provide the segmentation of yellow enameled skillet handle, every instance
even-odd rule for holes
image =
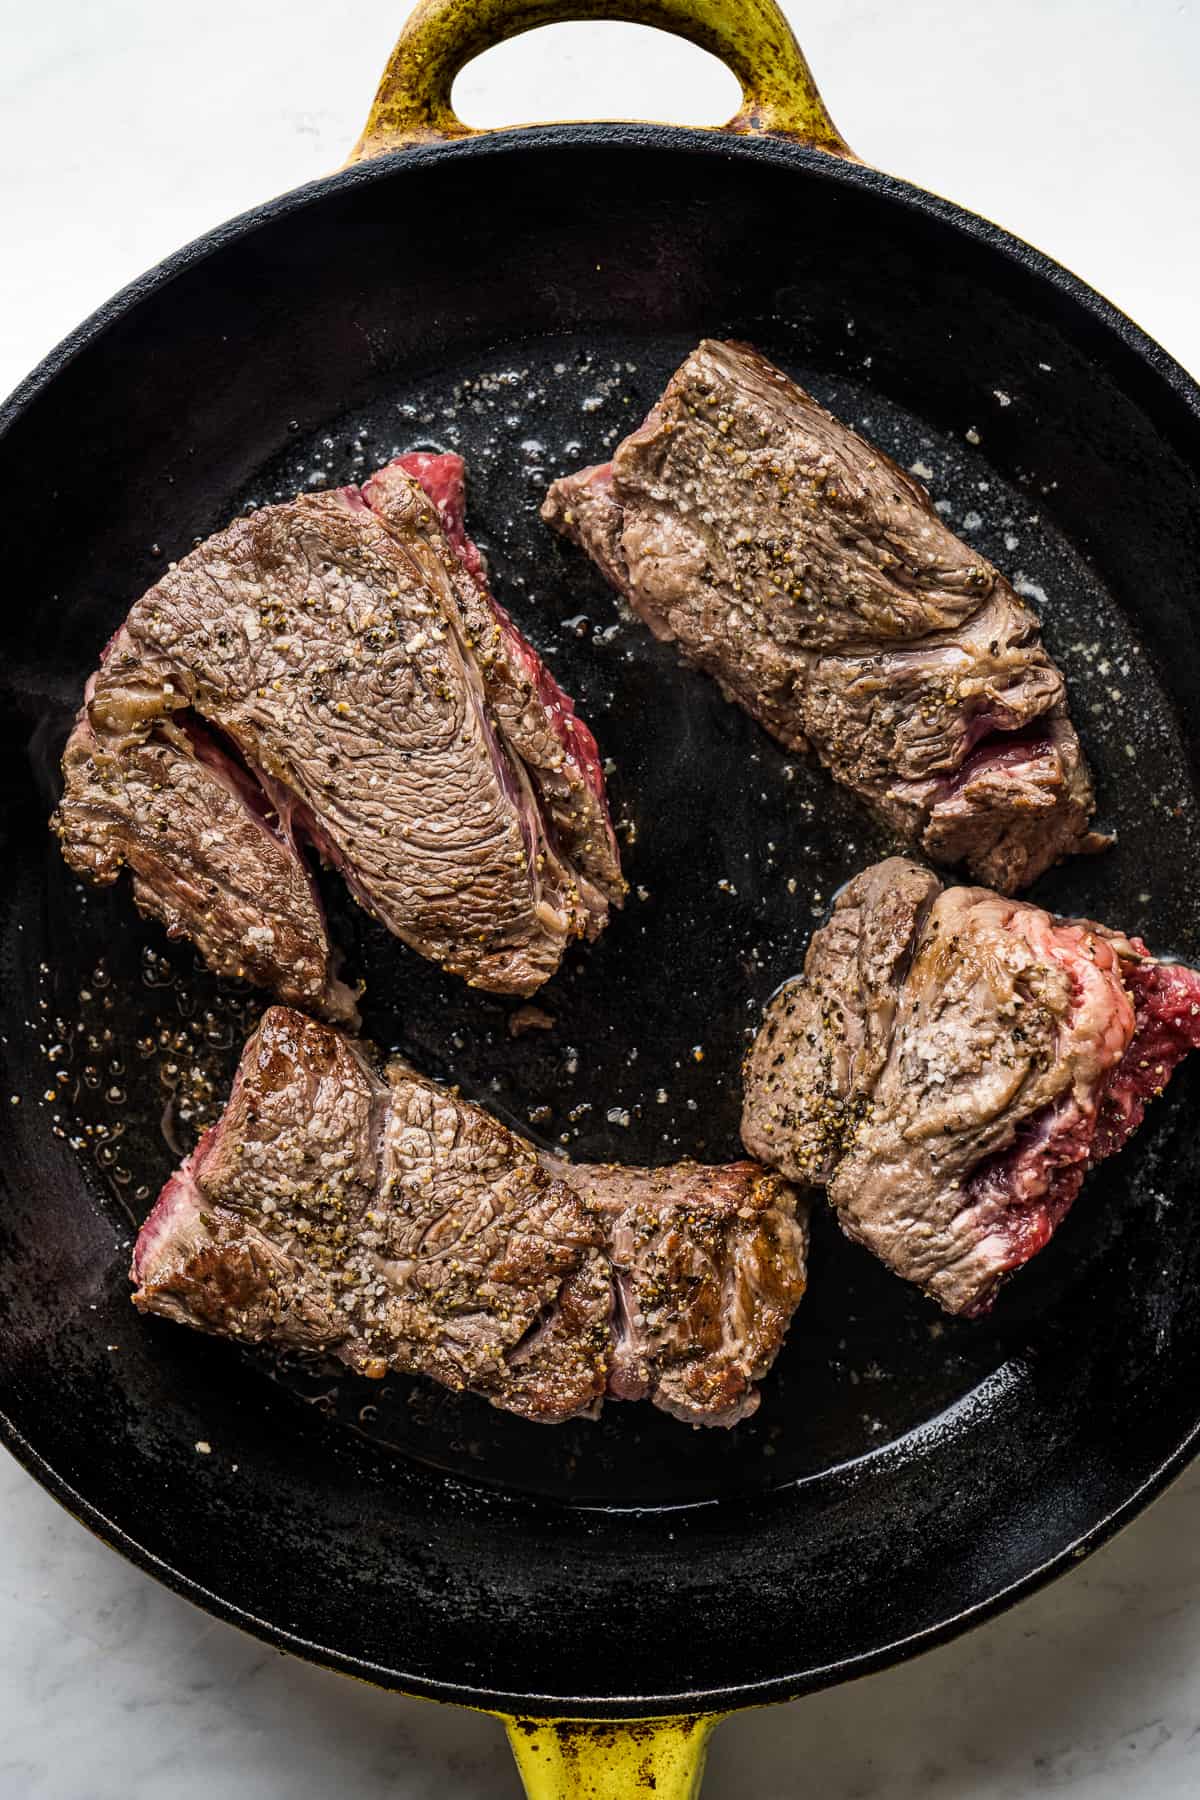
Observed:
[[[606,1723],[593,1721],[532,1721],[510,1718],[504,1720],[528,1800],[667,1800],[697,1800],[711,1731],[719,1719],[716,1714],[695,1717]]]
[[[736,134],[782,136],[834,154],[852,156],[829,115],[789,23],[774,0],[419,0],[390,58],[361,137],[348,161],[356,162],[420,143],[481,135],[457,118],[450,100],[455,77],[466,64],[493,45],[542,25],[570,21],[613,20],[657,27],[692,42],[720,58],[742,85],[742,107],[721,130]]]

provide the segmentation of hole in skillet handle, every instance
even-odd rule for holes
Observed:
[[[416,145],[479,135],[454,113],[452,91],[456,76],[471,60],[502,42],[542,25],[603,20],[651,26],[683,38],[715,56],[733,73],[743,91],[741,108],[721,129],[730,133],[780,135],[833,154],[854,157],[829,115],[792,30],[775,0],[514,0],[422,0],[408,20],[386,68],[362,135],[347,161],[351,164]]]
[[[642,26],[606,21],[549,26],[535,35],[494,46],[460,72],[454,82],[452,99],[457,115],[477,133],[505,129],[516,119],[533,119],[550,93],[562,123],[596,119],[635,121],[652,118],[668,93],[676,123],[701,130],[738,112],[741,91],[731,71],[714,56],[682,40]]]

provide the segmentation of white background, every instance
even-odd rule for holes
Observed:
[[[0,393],[10,388],[77,321],[125,281],[224,217],[338,165],[353,143],[405,7],[346,6],[335,0],[100,0],[0,0]],[[861,156],[980,210],[1060,258],[1130,313],[1194,372],[1200,373],[1200,104],[1200,18],[1189,0],[816,0],[789,10],[838,125]],[[0,1456],[0,1800],[322,1800],[341,1791],[360,1800],[472,1800],[518,1793],[498,1727],[480,1717],[387,1696],[280,1657],[189,1608],[96,1543]],[[735,1719],[716,1734],[706,1800],[1011,1800],[1044,1793],[1084,1800],[1181,1800],[1200,1791],[1200,1476],[1191,1476],[1081,1570],[973,1636],[908,1666],[813,1700]],[[650,116],[709,123],[734,109],[733,81],[702,53],[630,27],[568,25],[498,49],[463,74],[455,91],[460,113],[476,125],[551,116]]]

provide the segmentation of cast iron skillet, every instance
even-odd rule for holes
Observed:
[[[103,640],[164,564],[247,504],[346,479],[406,446],[461,446],[471,466],[470,522],[492,556],[499,592],[575,692],[609,756],[634,894],[601,943],[577,954],[541,998],[556,1027],[512,1038],[506,1002],[471,994],[377,933],[332,887],[334,923],[367,987],[370,1034],[577,1156],[736,1155],[737,1061],[763,998],[793,970],[835,887],[885,846],[857,806],[619,615],[600,579],[535,520],[546,478],[604,453],[702,333],[750,338],[924,476],[956,526],[1038,596],[1052,646],[1065,664],[1117,849],[1053,873],[1037,898],[1112,921],[1184,957],[1200,951],[1194,719],[1200,700],[1195,572],[1200,563],[1200,392],[1162,352],[1081,282],[991,226],[844,155],[788,30],[769,0],[489,0],[466,11],[428,0],[405,32],[355,165],[214,231],[116,298],[43,363],[0,416],[0,482],[9,521],[4,639],[3,1104],[0,1108],[0,1405],[7,1444],[74,1514],[178,1591],[279,1646],[394,1688],[537,1720],[690,1717],[801,1693],[880,1666],[963,1629],[1069,1565],[1143,1505],[1193,1452],[1200,1415],[1196,1073],[1184,1070],[1132,1148],[1091,1182],[1063,1231],[982,1323],[948,1323],[818,1217],[811,1288],[756,1419],[731,1434],[690,1432],[644,1408],[611,1406],[601,1424],[538,1429],[417,1382],[370,1385],[268,1360],[131,1313],[125,1272],[135,1222],[222,1089],[260,997],[223,992],[114,891],[86,894],[67,877],[45,827],[63,734]],[[716,49],[744,79],[747,111],[723,133],[634,125],[557,126],[474,136],[449,114],[449,81],[469,53],[540,20],[589,16],[651,20]],[[704,1722],[639,1745],[664,1794],[695,1780]],[[534,1788],[564,1750],[532,1725],[514,1735]],[[635,1777],[615,1736],[601,1778],[627,1793]]]

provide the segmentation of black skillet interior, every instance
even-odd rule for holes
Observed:
[[[1116,923],[1186,957],[1200,954],[1192,719],[1200,700],[1194,585],[1200,550],[1196,415],[1185,380],[1069,279],[986,228],[882,178],[795,149],[644,128],[536,131],[369,167],[266,209],[119,305],[12,414],[0,450],[10,521],[4,637],[5,828],[0,1395],[18,1453],[88,1521],[193,1597],[302,1651],[404,1688],[531,1710],[649,1712],[792,1693],[885,1658],[995,1602],[1126,1508],[1188,1441],[1197,1419],[1196,1075],[1185,1070],[1132,1149],[1093,1180],[1057,1239],[982,1323],[947,1322],[817,1215],[811,1288],[755,1419],[732,1433],[690,1431],[646,1409],[611,1405],[601,1423],[538,1429],[416,1381],[369,1384],[235,1350],[131,1313],[125,1272],[134,1224],[223,1091],[260,997],[223,990],[114,892],[86,893],[66,875],[44,827],[66,724],[105,637],[165,564],[244,507],[360,476],[400,448],[453,447],[469,461],[469,525],[489,554],[498,592],[579,700],[607,755],[632,892],[624,913],[539,996],[553,1028],[512,1035],[513,1002],[472,994],[386,938],[327,883],[334,923],[367,987],[368,1033],[572,1156],[638,1161],[737,1155],[738,1060],[765,996],[792,971],[836,887],[887,845],[859,808],[802,759],[786,755],[618,610],[598,576],[536,520],[547,478],[607,453],[702,333],[749,337],[926,481],[947,518],[1034,596],[1071,687],[1117,849],[1047,877],[1036,897]]]

